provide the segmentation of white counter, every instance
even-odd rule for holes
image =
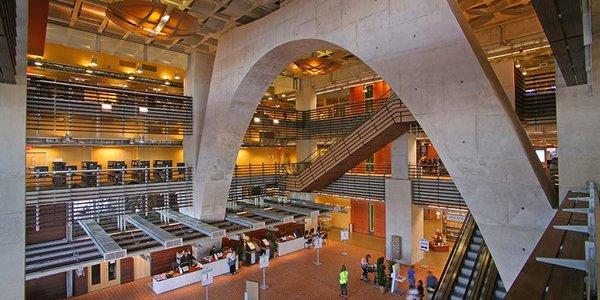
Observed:
[[[218,276],[224,274],[229,273],[229,268],[228,259],[224,258],[211,263],[205,264],[202,265],[202,269],[212,269],[213,271],[213,276]]]
[[[152,288],[155,293],[159,294],[199,282],[201,281],[201,269],[193,272],[188,273],[174,277],[165,279],[158,281],[152,276]]]
[[[278,256],[282,256],[289,253],[304,249],[306,240],[302,237],[291,240],[283,242],[279,242],[277,243],[278,251]]]
[[[214,262],[202,265],[202,269],[174,277],[161,280],[156,280],[152,275],[152,288],[155,293],[159,294],[176,289],[192,284],[197,283],[201,281],[201,274],[202,270],[210,269],[214,270],[213,271],[213,276],[218,276],[229,272],[228,259],[221,259]]]

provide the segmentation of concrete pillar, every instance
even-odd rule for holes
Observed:
[[[24,299],[25,274],[25,154],[26,120],[26,74],[25,70],[27,45],[27,5],[28,1],[16,1],[17,52],[16,84],[0,84],[0,141],[4,142],[0,149],[0,265],[5,271],[0,273],[0,290],[2,299]]]
[[[184,82],[184,95],[193,97],[193,134],[190,136],[185,136],[183,141],[184,151],[184,160],[187,166],[193,167],[193,176],[194,180],[193,193],[194,203],[193,207],[185,208],[181,208],[181,212],[200,219],[199,210],[201,206],[201,199],[199,199],[198,187],[196,178],[199,178],[198,173],[200,171],[197,167],[198,154],[201,140],[201,135],[205,117],[206,107],[214,62],[214,56],[202,53],[194,53],[189,54],[187,67]]]
[[[316,93],[311,85],[310,78],[307,78],[300,80],[300,86],[298,91],[296,94],[296,109],[300,111],[304,111],[309,110],[316,109],[317,103]],[[298,140],[297,142],[296,149],[298,162],[301,162],[317,149],[317,141],[313,139],[307,139],[305,140]]]
[[[498,63],[492,64],[492,67],[496,75],[508,97],[512,106],[514,110],[515,107],[515,89],[514,66],[514,60],[506,60]]]
[[[558,156],[560,177],[559,182],[559,198],[561,202],[569,189],[585,187],[586,180],[594,180],[600,183],[600,102],[598,101],[600,97],[600,57],[600,42],[592,43],[592,53],[593,93],[589,94],[587,85],[567,87],[560,71],[557,66],[556,75],[556,101],[558,136]],[[595,34],[592,40],[599,40],[600,34]]]
[[[419,249],[419,241],[423,236],[423,208],[412,204],[412,195],[411,182],[409,178],[409,165],[416,165],[416,143],[414,134],[406,133],[392,142],[392,178],[386,179],[385,187],[386,191],[386,197],[385,201],[386,209],[386,259],[392,259],[392,235],[398,235],[401,239],[401,258],[399,262],[405,264],[412,265],[423,259],[423,253]]]

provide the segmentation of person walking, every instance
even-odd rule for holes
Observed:
[[[432,297],[438,285],[438,281],[437,277],[435,277],[431,271],[428,271],[428,274],[426,278],[426,286],[428,297],[428,299],[432,299]]]
[[[424,289],[423,282],[424,281],[420,280],[419,279],[417,287],[419,299],[423,299],[424,295]]]
[[[415,287],[416,285],[416,280],[415,275],[416,277],[416,272],[414,268],[415,267],[411,265],[408,269],[407,272],[407,276],[409,284],[409,286],[411,286]]]
[[[343,264],[340,272],[339,275],[339,282],[341,290],[341,297],[346,297],[348,296],[347,287],[349,275],[349,273],[346,268]]]
[[[360,264],[363,271],[362,275],[361,280],[368,282],[368,274],[369,270],[368,270],[370,262],[370,254],[367,254],[365,257],[361,258],[361,260]]]

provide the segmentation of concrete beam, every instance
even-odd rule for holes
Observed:
[[[155,240],[162,244],[165,249],[166,249],[183,245],[183,239],[176,236],[159,227],[148,221],[144,219],[140,216],[136,214],[129,214],[125,216],[125,220],[139,229]]]
[[[509,288],[555,213],[552,207],[556,197],[526,134],[515,113],[505,92],[455,1],[439,0],[417,0],[395,1],[330,0],[326,1],[292,1],[274,13],[249,24],[232,29],[221,36],[217,51],[196,169],[204,171],[194,177],[199,206],[194,208],[203,220],[222,220],[225,215],[225,207],[238,149],[260,99],[273,79],[291,61],[320,49],[343,48],[357,56],[390,84],[434,143],[439,154],[470,209],[493,255],[504,283]]]

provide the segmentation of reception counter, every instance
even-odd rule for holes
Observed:
[[[212,269],[215,277],[229,272],[228,258],[223,258],[212,262],[203,264],[201,268],[193,268],[190,272],[183,274],[176,273],[174,277],[167,278],[165,273],[152,276],[152,288],[155,293],[159,294],[183,287],[192,284],[197,283],[201,281],[201,270]]]
[[[155,293],[159,294],[183,287],[192,284],[196,283],[201,281],[201,273],[199,268],[195,268],[194,270],[188,273],[178,275],[167,279],[165,273],[152,276],[152,288]]]
[[[306,240],[302,237],[301,238],[297,238],[289,240],[282,242],[277,242],[278,256],[282,256],[296,251],[304,249]]]

